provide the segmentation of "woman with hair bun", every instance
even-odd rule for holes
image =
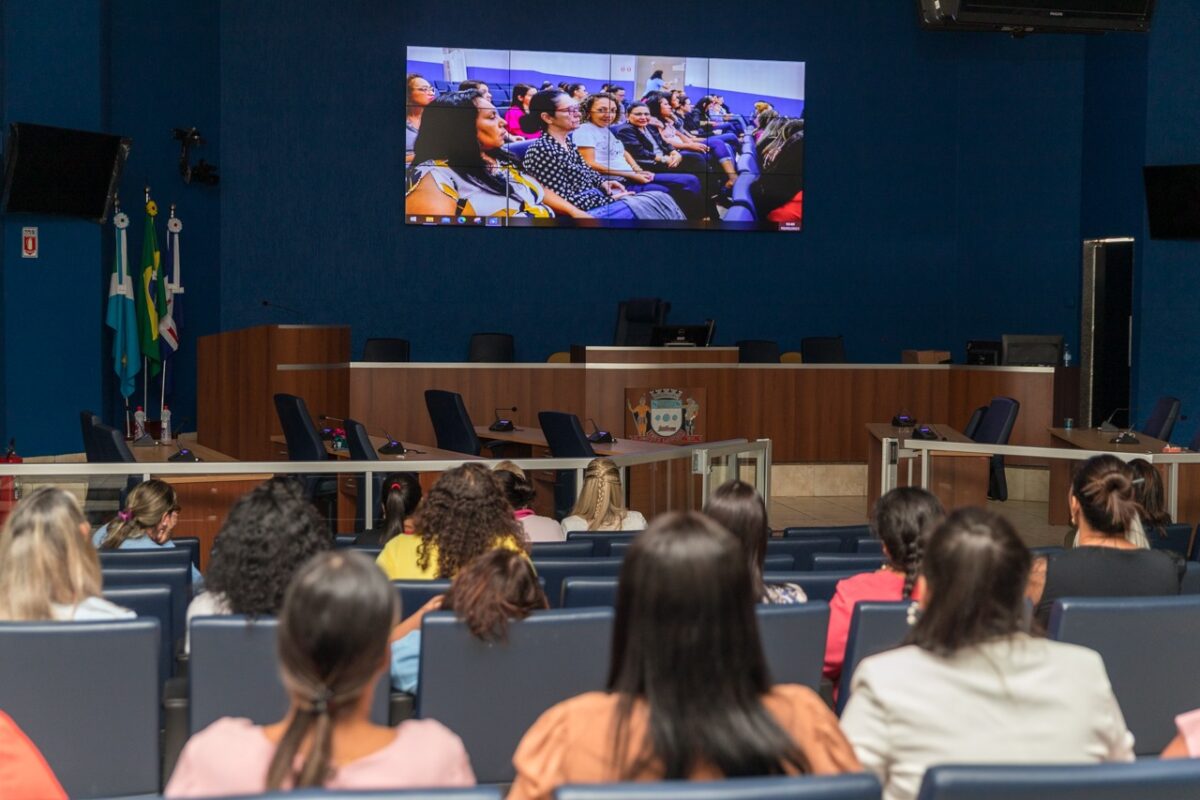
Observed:
[[[1074,549],[1035,560],[1026,593],[1035,606],[1035,618],[1043,627],[1047,624],[1054,601],[1063,597],[1099,596],[1103,597],[1176,595],[1180,592],[1185,563],[1166,551],[1150,550],[1142,524],[1143,508],[1137,500],[1133,474],[1127,465],[1114,455],[1094,456],[1084,463],[1073,480],[1069,502],[1071,522],[1077,530]]]
[[[291,705],[282,721],[261,727],[244,718],[222,718],[191,738],[183,751],[164,793],[169,798],[252,794],[313,787],[345,790],[474,785],[475,780],[462,740],[434,720],[408,720],[393,728],[372,723],[370,716],[375,687],[388,665],[388,637],[399,616],[399,599],[393,587],[368,558],[351,550],[318,555],[297,573],[287,591],[279,618],[278,643],[279,669]]]
[[[929,535],[922,566],[921,611],[905,646],[863,660],[854,673],[851,694],[840,722],[862,764],[884,784],[883,800],[911,800],[917,795],[927,767],[949,763],[988,764],[1058,764],[1133,761],[1132,741],[1100,655],[1090,649],[1031,636],[1027,632],[1024,592],[1032,556],[1004,517],[981,509],[956,510]]]
[[[523,470],[510,461],[503,461],[494,466],[493,473],[499,482],[503,492],[513,510],[514,517],[521,525],[529,542],[560,542],[565,540],[565,534],[559,522],[552,518],[539,515],[531,508],[536,496],[535,487]]]

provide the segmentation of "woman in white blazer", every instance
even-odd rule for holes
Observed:
[[[1007,763],[1030,764],[1133,761],[1133,743],[1099,654],[1086,648],[1032,637],[1025,632],[1024,592],[1032,556],[1004,517],[979,509],[962,509],[949,516],[931,535],[923,561],[922,609],[906,646],[864,660],[855,672],[841,725],[865,768],[877,774],[884,786],[884,800],[909,800],[917,795],[926,768],[943,763]]]

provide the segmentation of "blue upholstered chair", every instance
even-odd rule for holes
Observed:
[[[595,543],[588,540],[576,539],[571,541],[557,542],[531,542],[531,557],[537,559],[546,558],[550,559],[561,558],[589,558],[595,556]]]
[[[0,706],[36,744],[70,797],[87,798],[154,794],[159,790],[160,666],[160,629],[155,618],[108,622],[0,623]],[[117,680],[98,681],[99,676],[120,676]]]
[[[780,363],[780,350],[778,342],[771,340],[756,340],[737,340],[736,345],[739,352],[738,356],[739,363]]]
[[[479,783],[510,782],[514,776],[511,759],[520,738],[544,710],[561,701],[588,691],[604,690],[608,667],[607,649],[610,638],[613,616],[611,609],[535,611],[529,618],[510,624],[506,644],[491,644],[480,641],[451,612],[432,612],[423,619],[419,674],[418,716],[438,720],[462,737]]]
[[[642,531],[611,532],[595,531],[572,531],[567,533],[567,541],[593,541],[593,555],[597,557],[609,557],[611,544],[619,542],[630,542]]]
[[[347,448],[352,461],[379,461],[379,454],[371,443],[367,429],[361,422],[348,418],[342,423],[346,434]],[[378,472],[370,475],[372,489],[372,502],[375,508],[372,519],[377,523],[380,516],[381,498],[383,482],[387,476],[383,473]],[[364,529],[366,516],[365,493],[357,492],[355,530],[360,531]],[[367,472],[355,476],[360,486],[368,477]]]
[[[869,570],[851,571],[822,571],[801,572],[790,574],[764,573],[764,581],[783,581],[795,583],[801,586],[810,601],[818,600],[830,602],[836,592],[837,585],[840,581]]]
[[[97,551],[102,568],[127,569],[181,566],[190,568],[192,561],[190,549],[178,547],[158,548],[117,549],[113,550],[101,549]]]
[[[515,347],[513,334],[489,332],[472,334],[469,341],[467,361],[475,363],[510,363],[515,361]]]
[[[482,785],[473,787],[429,789],[363,791],[328,789],[271,792],[260,794],[224,798],[226,800],[503,800],[505,794],[504,787]]]
[[[288,708],[289,701],[279,676],[276,651],[278,621],[273,618],[248,619],[242,615],[193,618],[190,630],[189,696],[190,731],[194,734],[223,716],[246,717],[258,725],[280,721]],[[372,720],[379,724],[388,724],[389,676],[385,673],[377,685],[371,711]]]
[[[784,539],[835,536],[839,537],[842,541],[842,553],[855,553],[857,549],[857,543],[859,539],[871,537],[869,525],[853,525],[851,526],[824,526],[802,527],[789,527],[784,530]]]
[[[953,765],[932,767],[925,774],[917,800],[1091,800],[1192,800],[1200,796],[1200,761],[1185,759],[1172,761],[1150,760],[1122,764],[1044,765]]]
[[[856,553],[861,555],[874,554],[883,555],[883,546],[881,541],[873,538],[867,539],[860,539],[856,541]]]
[[[1200,684],[1192,678],[1200,660],[1200,638],[1194,634],[1200,629],[1200,595],[1174,597],[1096,598],[1066,598],[1055,603],[1050,614],[1048,633],[1050,638],[1095,649],[1103,658],[1112,687],[1136,741],[1135,750],[1138,755],[1152,755],[1160,752],[1175,735],[1174,716],[1184,711],[1200,707]]]
[[[1020,408],[1020,403],[1011,397],[998,396],[992,400],[979,423],[972,440],[978,443],[1007,445]],[[990,462],[988,496],[993,499],[1004,501],[1008,496],[1003,456],[993,455]]]
[[[593,458],[596,454],[577,416],[571,413],[554,411],[541,411],[538,415],[539,423],[546,439],[548,447],[553,457],[560,458]],[[555,489],[555,513],[561,518],[569,515],[576,499],[575,472],[571,470],[560,470],[556,472]]]
[[[800,538],[769,539],[766,546],[766,553],[767,557],[779,555],[791,555],[794,562],[792,569],[799,571],[812,569],[815,556],[819,554],[838,554],[842,552],[842,541],[840,537],[806,537]],[[765,571],[772,569],[764,566]]]
[[[422,607],[427,602],[437,595],[446,593],[450,586],[450,580],[446,579],[426,580],[397,580],[392,582],[400,597],[402,616],[406,617]]]
[[[482,443],[476,434],[470,417],[466,409],[460,394],[443,390],[430,389],[425,391],[425,400],[435,435],[437,448],[475,456],[481,455]]]
[[[562,593],[564,608],[596,607],[613,607],[615,603],[618,581],[617,577],[570,577],[564,578]],[[809,600],[829,602],[834,595],[839,581],[860,573],[856,572],[832,572],[790,571],[766,571],[763,576],[766,583],[794,583],[800,585]],[[1198,577],[1196,593],[1200,593],[1200,577]],[[1200,568],[1196,574],[1200,576]]]
[[[159,670],[160,684],[172,675],[174,663],[174,646],[179,632],[176,631],[172,614],[172,600],[170,587],[165,585],[143,585],[107,588],[103,592],[104,599],[135,612],[139,619],[153,619],[158,621],[160,630],[159,641]]]
[[[1200,595],[1200,562],[1194,561],[1188,561],[1185,574],[1181,586],[1181,595]]]
[[[825,776],[738,778],[716,781],[596,784],[562,786],[554,792],[554,800],[879,800],[881,789],[878,780],[873,775],[860,773],[836,776]]]
[[[1139,430],[1142,434],[1168,442],[1180,413],[1181,403],[1178,398],[1170,396],[1163,396],[1158,398],[1152,411],[1146,422]]]
[[[191,563],[199,571],[201,564],[201,560],[200,555],[201,551],[200,538],[192,536],[172,536],[172,541],[177,548],[187,549],[191,557]]]
[[[299,396],[279,392],[272,396],[285,440],[289,461],[322,461],[330,459],[324,443],[309,413],[305,400]],[[301,477],[306,497],[313,502],[319,497],[327,499],[336,494],[336,478],[332,476],[306,475]]]
[[[560,607],[562,600],[562,584],[564,579],[568,577],[618,577],[622,562],[621,557],[599,558],[540,558],[534,557],[533,564],[538,576],[545,581],[545,589],[547,597],[552,607]]]
[[[618,578],[614,576],[582,577],[569,576],[562,581],[562,608],[588,608],[592,607],[611,608],[615,607],[617,592]]]
[[[973,441],[975,440],[975,435],[984,416],[989,406],[981,406],[976,408],[963,431],[964,436]]]
[[[854,670],[862,660],[900,645],[908,634],[910,627],[907,621],[908,602],[859,602],[855,606],[850,625],[840,681],[837,711],[839,716],[850,696],[850,688]]]
[[[811,558],[813,571],[839,571],[844,572],[867,571],[877,569],[885,564],[885,557],[881,554],[874,554],[866,553],[862,554],[828,553],[821,552],[814,554]]]
[[[758,215],[750,188],[757,181],[759,176],[754,173],[747,172],[738,176],[732,188],[731,197],[734,206],[741,206],[745,208],[757,219]]]
[[[786,605],[759,604],[756,608],[761,640],[770,675],[774,683],[792,683],[805,685],[817,692],[821,682],[829,615],[828,603],[816,600],[807,603]]]
[[[102,578],[104,590],[131,586],[164,585],[170,588],[171,596],[171,615],[172,623],[171,634],[177,640],[182,638],[186,623],[186,610],[192,594],[191,564],[177,564],[147,567],[109,566],[102,562]]]
[[[755,222],[756,218],[753,212],[747,207],[740,205],[733,205],[729,209],[721,219],[722,222]]]
[[[1174,552],[1187,559],[1191,550],[1193,529],[1190,524],[1182,523],[1167,525],[1161,530],[1147,524],[1145,532],[1152,548]]]

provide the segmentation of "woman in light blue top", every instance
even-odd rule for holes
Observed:
[[[660,91],[664,88],[665,84],[662,70],[655,70],[647,81],[643,92],[642,97],[646,97],[653,92]]]
[[[174,488],[162,480],[150,479],[137,485],[128,495],[125,508],[119,512],[116,518],[93,532],[92,541],[97,550],[175,548],[171,535],[177,523],[180,510]],[[201,575],[193,564],[191,570],[193,587],[201,581]]]

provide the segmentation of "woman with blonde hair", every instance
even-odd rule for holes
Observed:
[[[92,542],[96,550],[175,548],[171,537],[179,518],[180,508],[174,488],[163,480],[151,479],[139,484],[130,491],[123,509],[109,522],[95,531],[92,536]],[[193,583],[199,582],[202,577],[194,565],[190,568]]]
[[[576,530],[601,531],[636,531],[646,529],[646,520],[641,513],[625,508],[623,489],[619,470],[611,459],[598,458],[591,461],[584,473],[583,486],[571,515],[562,520],[562,526],[565,532]]]
[[[54,487],[42,487],[34,491],[19,504],[0,531],[0,620],[19,621],[57,620],[72,621],[132,618],[135,614],[100,597],[102,584],[99,560],[89,541],[90,527],[74,497],[65,491]]]

